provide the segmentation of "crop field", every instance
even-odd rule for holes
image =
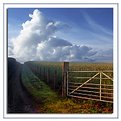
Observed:
[[[86,78],[84,78],[82,77],[91,77],[97,73],[98,72],[104,72],[109,76],[113,78],[113,67],[112,63],[70,63],[70,66],[69,71],[72,72],[68,74],[70,74],[69,77],[69,81],[71,81],[83,83],[88,79]],[[102,83],[105,84],[112,84],[112,82],[107,80],[108,79],[103,79]],[[100,75],[97,75],[99,76],[95,76],[98,77],[95,79],[94,79],[90,82],[94,82],[96,84],[100,83],[99,82],[99,81],[100,80],[96,79],[99,78]],[[74,78],[77,77],[81,77],[83,78],[83,80],[80,80],[80,78]],[[76,73],[72,71],[77,71]],[[104,78],[104,75],[101,77]]]
[[[63,75],[62,62],[27,62],[26,64],[30,67],[34,74],[40,78],[40,79],[45,80],[48,84],[49,82],[50,86],[56,88],[54,89],[59,89],[61,90],[61,88],[59,87],[62,83]],[[105,71],[106,74],[112,77],[113,77],[113,73],[107,72],[109,71],[113,71],[113,64],[111,63],[69,63],[69,71],[97,71],[97,72],[100,71]],[[88,73],[84,72],[72,72],[70,73],[69,74],[69,81],[72,82],[70,81],[80,82],[82,83],[86,81],[86,78],[80,81],[80,79],[78,78],[75,79],[74,77],[92,77],[96,72],[92,72]],[[107,84],[112,84],[112,82],[108,81],[106,79],[102,81],[102,83]],[[95,83],[99,83],[99,81],[95,81],[98,79],[93,79],[94,84]],[[99,78],[99,75],[98,76]]]
[[[24,86],[34,99],[41,103],[44,106],[37,106],[38,108],[38,112],[47,113],[112,113],[113,111],[113,103],[107,103],[90,100],[80,99],[66,97],[62,98],[61,95],[62,90],[63,70],[63,63],[61,62],[37,62],[29,61],[31,62],[26,62],[23,66],[22,77],[22,81]],[[84,77],[90,77],[94,75],[94,72],[88,73],[83,72],[83,73],[77,72],[79,73],[71,72],[72,71],[113,71],[113,64],[111,63],[69,63],[68,81],[68,87],[69,85],[69,84],[73,82],[78,84],[79,83],[85,83],[83,82],[87,80],[85,79],[81,80],[78,78],[74,78],[79,76]],[[102,85],[103,84],[113,85],[113,82],[105,79],[102,81]],[[89,83],[92,83],[99,84],[99,83],[98,79],[94,79]],[[107,72],[106,74],[112,77],[113,79],[113,73]],[[96,78],[97,78],[100,76],[98,75]],[[101,91],[104,93],[106,92]],[[102,78],[104,78],[103,75]],[[70,71],[70,76],[69,74]],[[109,93],[111,92],[110,90]]]
[[[109,70],[113,70],[113,64],[111,63],[78,63],[74,62],[76,63],[72,62],[74,63],[70,63],[70,69],[69,67],[70,70],[83,71],[102,71]]]

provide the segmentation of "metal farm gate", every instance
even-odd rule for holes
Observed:
[[[86,99],[88,99],[100,101],[109,102],[113,103],[113,72],[111,71],[67,71],[67,96],[72,97]]]

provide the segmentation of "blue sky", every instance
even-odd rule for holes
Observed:
[[[109,50],[113,48],[113,9],[111,8],[37,8],[38,10],[42,12],[43,15],[47,20],[52,21],[60,21],[65,24],[65,29],[64,27],[60,30],[53,34],[56,36],[65,40],[66,40],[75,45],[83,45],[91,47],[94,49],[98,49],[104,51],[109,49]],[[11,38],[19,36],[20,32],[21,29],[22,31],[22,23],[26,22],[27,20],[31,20],[31,18],[29,18],[29,14],[32,14],[33,12],[36,8],[24,8],[26,9],[20,8],[14,8],[12,9],[8,9],[8,38],[9,44],[11,39]]]
[[[62,9],[56,8],[52,9],[45,8],[47,9],[38,9],[43,12],[43,13],[48,19],[53,20],[57,20],[62,21],[68,24],[72,28],[68,33],[64,34],[63,32],[59,33],[58,32],[58,36],[64,36],[64,38],[69,39],[72,43],[77,44],[75,43],[81,44],[85,44],[93,46],[99,46],[96,44],[100,44],[102,45],[105,43],[107,46],[108,47],[112,46],[113,38],[113,9],[109,8],[80,8],[82,9],[78,8],[74,9],[73,8],[67,9],[66,8]],[[9,23],[12,27],[13,29],[13,34],[11,30],[10,30],[9,34],[10,38],[17,35],[19,32],[21,28],[21,23],[26,22],[24,21],[28,20],[28,15],[35,9],[20,9],[16,8],[18,9],[8,9],[8,25]],[[14,31],[15,29],[16,31],[15,33]],[[91,25],[89,24],[93,24]],[[94,27],[93,25],[94,24]]]

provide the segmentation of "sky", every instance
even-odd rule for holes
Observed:
[[[40,61],[63,61],[98,62],[112,62],[113,58],[113,8],[9,8],[8,11],[8,56],[16,58],[20,62],[31,61],[35,60]]]

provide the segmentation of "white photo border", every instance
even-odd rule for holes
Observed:
[[[26,118],[25,119],[47,119],[85,119],[117,119],[119,116],[119,95],[118,97],[119,91],[119,69],[118,65],[119,65],[118,59],[119,47],[119,37],[118,39],[119,33],[118,23],[119,17],[118,19],[119,11],[119,7],[118,3],[58,3],[48,3],[50,4],[44,3],[5,3],[3,5],[3,44],[4,48],[3,49],[4,52],[3,53],[4,70],[3,86],[4,89],[3,90],[3,118],[14,119],[18,118],[22,119]],[[69,7],[74,8],[113,8],[113,59],[114,85],[114,102],[113,106],[114,106],[112,114],[7,114],[7,66],[8,48],[8,38],[7,32],[8,34],[7,21],[7,9],[10,8],[71,8]]]

